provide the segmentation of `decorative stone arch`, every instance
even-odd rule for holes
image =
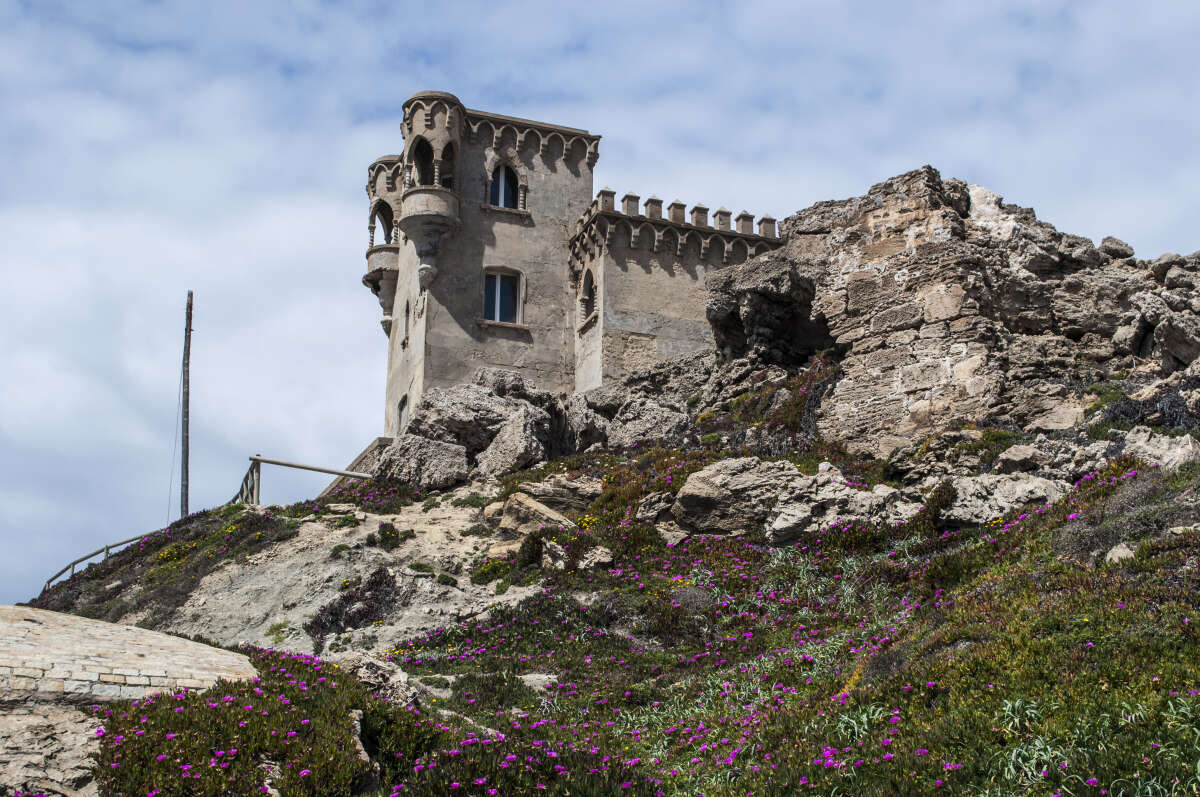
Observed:
[[[588,267],[584,271],[580,284],[578,299],[580,325],[586,322],[598,309],[598,287],[592,267]]]
[[[512,170],[515,176],[517,185],[517,202],[516,209],[527,210],[527,202],[529,178],[527,169],[515,152],[499,152],[493,149],[488,151],[485,161],[485,187],[484,198],[490,202],[492,194],[492,186],[494,177],[499,167],[506,167]]]
[[[727,259],[730,264],[736,264],[741,263],[750,258],[751,252],[749,244],[745,241],[741,239],[734,239],[727,247]]]
[[[390,204],[385,199],[377,199],[371,206],[369,216],[369,246],[374,246],[378,244],[385,244],[396,243],[393,239],[394,225],[394,213]],[[383,235],[383,241],[377,240],[376,229],[378,224]]]
[[[434,185],[434,148],[429,139],[421,135],[417,135],[409,142],[405,160],[409,167],[408,176],[412,184],[426,186]]]
[[[441,187],[451,190],[455,190],[457,170],[457,148],[452,141],[446,143],[442,149],[438,158],[434,163],[435,171],[435,183]]]
[[[702,259],[705,253],[705,240],[696,230],[689,230],[680,234],[677,240],[677,249],[676,253],[678,257],[683,257],[684,253],[689,241],[694,241]]]

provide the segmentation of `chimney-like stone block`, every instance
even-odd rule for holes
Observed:
[[[678,200],[674,200],[667,208],[670,222],[682,224],[685,223],[685,214],[686,208],[685,204]]]
[[[635,216],[639,215],[639,208],[640,196],[630,193],[626,193],[622,199],[622,212],[626,215]]]
[[[776,239],[776,221],[773,217],[767,216],[762,216],[758,223],[758,234],[763,237]]]
[[[691,211],[691,225],[699,227],[708,227],[708,208],[702,204],[696,204]]]
[[[731,230],[731,212],[723,206],[714,212],[714,226],[719,230]]]
[[[754,234],[754,216],[747,211],[743,210],[735,219],[737,232],[744,234]]]
[[[615,211],[615,191],[607,187],[600,190],[597,195],[600,205],[600,209],[604,211]]]
[[[644,202],[645,214],[647,218],[654,219],[661,219],[663,216],[663,201],[656,196],[652,196]]]

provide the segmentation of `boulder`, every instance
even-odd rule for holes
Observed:
[[[688,428],[688,419],[687,414],[669,409],[652,400],[640,396],[631,398],[622,405],[610,424],[608,442],[612,447],[625,447],[672,437],[681,433]]]
[[[1112,236],[1106,236],[1101,242],[1099,249],[1104,253],[1109,255],[1114,258],[1128,258],[1133,257],[1134,253],[1133,247],[1127,243]]]
[[[642,497],[635,517],[641,522],[654,523],[669,513],[676,497],[670,493],[666,492],[652,492]]]
[[[577,527],[569,518],[522,493],[515,493],[506,501],[498,530],[511,537],[521,537],[545,528],[553,528],[572,529]]]
[[[604,416],[592,408],[582,394],[573,394],[566,402],[563,408],[568,448],[574,451],[583,451],[595,444],[607,442],[609,421]]]
[[[829,463],[821,463],[817,474],[794,481],[771,514],[767,522],[768,542],[777,545],[786,543],[806,533],[816,532],[853,520],[896,523],[907,519],[920,511],[922,504],[905,500],[902,492],[886,485],[877,485],[868,490],[849,484],[840,471]]]
[[[546,569],[565,570],[568,559],[568,552],[565,546],[551,540],[543,540],[542,545],[541,568]],[[591,546],[581,555],[575,569],[582,570],[609,565],[613,560],[612,551],[602,546]]]
[[[1113,564],[1132,559],[1136,556],[1136,552],[1126,542],[1121,542],[1111,548],[1105,556],[1105,562],[1109,564]]]
[[[377,658],[361,651],[347,651],[330,654],[326,658],[341,670],[359,679],[370,691],[394,704],[403,706],[411,704],[417,695],[417,689],[410,681],[409,675],[393,662]]]
[[[577,479],[569,479],[561,475],[554,475],[540,482],[528,482],[521,484],[518,490],[553,510],[560,512],[573,512],[578,513],[583,511],[603,492],[603,484],[600,479],[589,477],[581,477]]]
[[[518,372],[507,369],[488,367],[483,367],[476,370],[472,379],[473,383],[499,396],[524,401],[547,410],[555,400],[549,392],[533,389],[527,386],[522,375]]]
[[[477,456],[476,463],[480,474],[487,476],[498,475],[529,466],[546,458],[549,451],[548,443],[551,433],[551,417],[546,411],[523,401],[515,407],[509,417],[499,428],[487,448]]]
[[[1137,426],[1125,435],[1123,452],[1141,459],[1151,464],[1157,464],[1169,470],[1190,462],[1200,461],[1200,442],[1190,435],[1183,435],[1178,437],[1156,434],[1146,426]]]
[[[676,497],[672,509],[673,518],[683,529],[694,532],[716,534],[741,534],[761,528],[778,496],[787,488],[803,477],[790,462],[762,462],[756,457],[722,459],[689,476]]]
[[[996,468],[1001,473],[1011,473],[1021,471],[1031,471],[1051,461],[1049,455],[1030,445],[1019,444],[1011,446],[1000,453],[996,460]]]
[[[467,450],[461,445],[404,433],[396,438],[395,442],[384,451],[375,473],[377,477],[391,478],[404,482],[420,492],[443,489],[465,481],[468,473]]]
[[[1069,485],[1036,476],[1020,474],[1002,475],[984,474],[976,476],[960,477],[953,480],[956,497],[951,506],[942,513],[942,522],[977,525],[998,518],[1013,510],[1029,504],[1048,504],[1065,495]]]
[[[485,387],[471,384],[461,384],[446,388],[432,388],[426,391],[415,410],[406,430],[409,434],[463,446],[471,458],[485,450],[519,405],[518,400],[499,396]]]

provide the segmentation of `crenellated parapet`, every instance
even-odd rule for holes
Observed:
[[[612,247],[618,232],[631,249],[648,247],[651,252],[671,254],[682,260],[689,245],[694,244],[702,260],[708,260],[714,251],[719,254],[721,266],[738,262],[779,247],[782,242],[777,236],[775,218],[762,216],[755,227],[755,216],[744,210],[735,217],[724,206],[714,211],[711,224],[708,217],[709,208],[701,203],[693,206],[689,215],[685,204],[677,200],[667,205],[665,216],[662,200],[654,196],[647,198],[639,213],[640,196],[630,193],[624,194],[618,209],[615,191],[605,188],[600,191],[576,223],[569,243],[572,277],[577,278],[587,262]]]

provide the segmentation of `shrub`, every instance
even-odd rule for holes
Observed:
[[[457,581],[454,577],[444,573],[441,573],[436,576],[437,583],[443,585],[453,587],[457,587]]]
[[[345,587],[339,596],[321,608],[303,627],[313,640],[316,650],[320,653],[326,636],[370,625],[374,621],[384,619],[391,610],[398,597],[398,591],[395,579],[386,568],[378,568],[359,586],[348,580],[344,583]]]
[[[339,559],[346,551],[350,550],[350,546],[346,544],[337,544],[331,549],[330,558],[333,559]]]

